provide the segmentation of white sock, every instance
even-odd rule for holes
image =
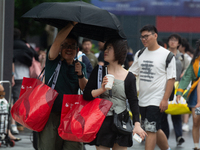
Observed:
[[[170,146],[167,150],[171,150]]]
[[[199,148],[199,143],[194,143],[194,147],[197,148]]]

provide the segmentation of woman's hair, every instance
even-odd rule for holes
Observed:
[[[127,55],[128,49],[128,44],[126,40],[120,39],[111,39],[107,41],[104,46],[104,52],[109,44],[111,44],[112,45],[114,49],[114,53],[115,61],[118,61],[118,64],[123,65],[125,61]]]
[[[199,55],[200,57],[200,48],[199,50],[200,44],[200,38],[196,43],[196,49],[194,53],[194,55],[191,62],[193,64],[195,60]]]

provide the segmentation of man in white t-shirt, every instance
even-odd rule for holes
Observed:
[[[173,57],[168,65],[166,69],[166,61],[167,57],[170,52],[166,49],[158,45],[157,40],[158,35],[157,30],[153,25],[146,25],[140,30],[141,36],[140,38],[143,44],[146,48],[138,58],[139,51],[135,54],[134,62],[129,69],[134,75],[139,76],[139,102],[141,117],[141,124],[143,128],[144,128],[148,135],[145,142],[145,150],[154,150],[156,144],[163,150],[170,150],[167,139],[165,135],[161,129],[161,118],[162,114],[168,107],[168,99],[172,91],[176,76],[176,69],[175,58]]]

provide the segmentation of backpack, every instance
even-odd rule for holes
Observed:
[[[170,52],[167,57],[166,60],[166,64],[165,68],[166,70],[168,66],[172,59],[174,55],[172,52]],[[147,47],[143,47],[139,52],[138,54],[138,58],[139,58],[146,48]]]

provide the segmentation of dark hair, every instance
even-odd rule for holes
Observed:
[[[194,53],[194,55],[192,59],[191,64],[192,64],[196,61],[194,60],[200,56],[200,48],[199,50],[200,44],[200,38],[196,43],[196,49]]]
[[[153,32],[151,33],[157,33],[158,35],[158,32],[155,26],[153,25],[148,25],[150,24],[146,25],[143,27],[142,28],[140,31],[141,34],[143,31]]]
[[[180,45],[181,43],[181,36],[177,34],[171,34],[168,38],[168,43],[171,38],[175,38],[178,39],[178,43],[179,45],[177,46],[177,50],[178,49]]]
[[[123,65],[125,61],[127,55],[128,49],[128,44],[126,40],[120,39],[111,39],[107,41],[104,46],[104,52],[109,44],[111,44],[112,45],[114,49],[114,53],[115,61],[118,61],[118,64]]]
[[[171,34],[168,38],[168,43],[170,39],[174,37],[174,38],[178,39],[178,43],[181,44],[181,36],[177,34]]]
[[[69,34],[66,38],[67,40],[67,38],[74,39],[76,42],[78,46],[78,36],[74,35],[76,34],[70,33]]]
[[[194,54],[194,50],[191,46],[188,51],[189,52],[192,54]]]
[[[21,35],[21,32],[18,28],[14,28],[14,40],[19,39],[20,39]]]
[[[189,51],[190,49],[190,47],[188,42],[184,37],[183,39],[182,37],[181,42],[182,47],[185,47],[185,52]]]
[[[92,40],[88,39],[89,38],[85,38],[82,40],[82,44],[85,42],[91,42],[92,44]]]
[[[158,45],[162,46],[163,48],[164,46],[164,42],[160,41],[158,41]]]

